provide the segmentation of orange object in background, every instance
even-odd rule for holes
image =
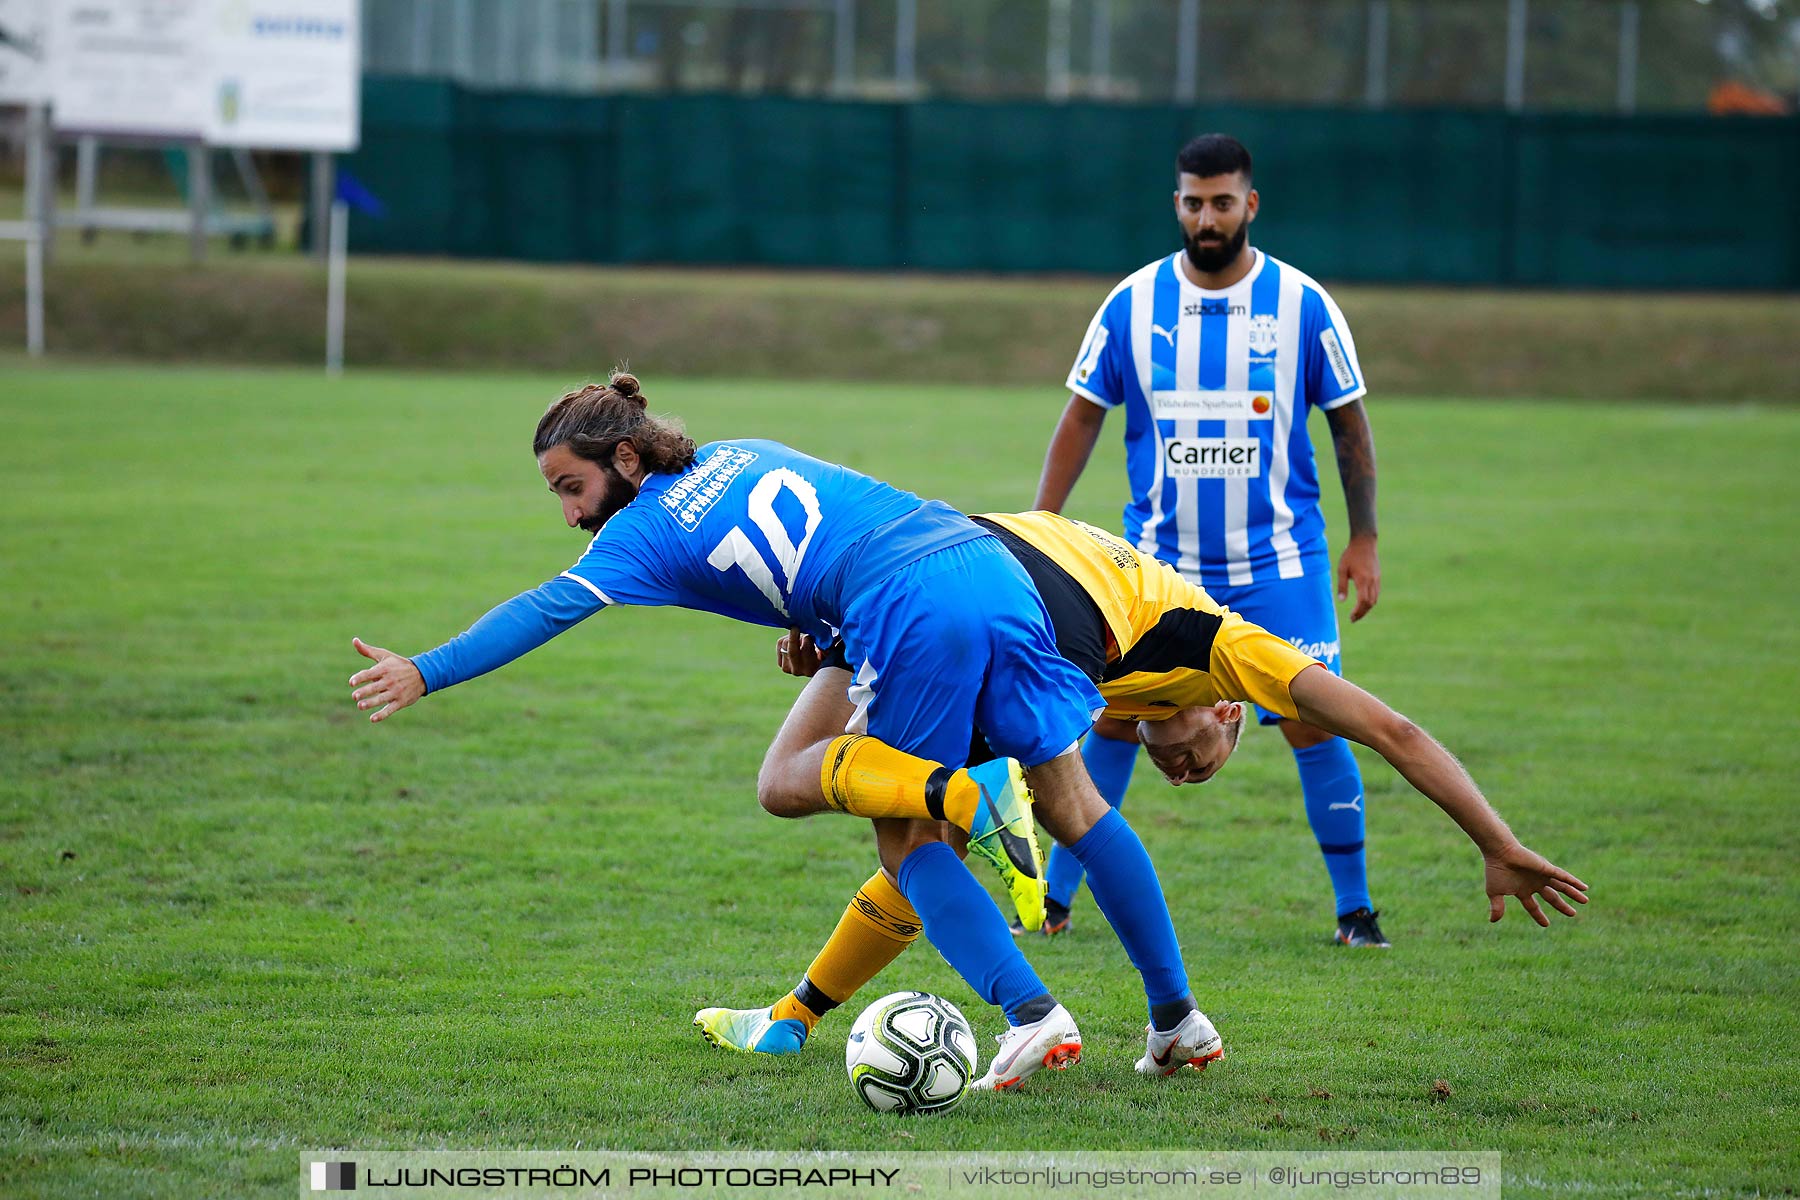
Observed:
[[[1721,80],[1711,89],[1708,99],[1708,112],[1713,115],[1763,115],[1780,116],[1789,114],[1793,107],[1779,95],[1736,80]]]

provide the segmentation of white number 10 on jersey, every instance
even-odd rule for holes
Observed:
[[[708,564],[722,572],[738,567],[782,616],[790,616],[788,604],[801,563],[822,516],[815,487],[802,476],[786,468],[776,468],[759,479],[747,501],[748,516],[764,536],[777,562],[772,567],[739,526],[734,526],[708,556]],[[799,501],[805,513],[804,533],[796,545],[774,509],[775,497],[784,488]],[[782,580],[778,583],[775,572],[778,567]]]

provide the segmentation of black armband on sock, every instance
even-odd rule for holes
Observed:
[[[940,765],[927,779],[924,790],[926,806],[933,820],[940,821],[947,820],[944,807],[947,785],[956,768]]]
[[[807,977],[803,977],[802,981],[793,989],[796,1000],[817,1016],[822,1017],[832,1010],[839,1006],[840,1002],[830,998]]]

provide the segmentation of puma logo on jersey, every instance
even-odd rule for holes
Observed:
[[[1176,329],[1165,329],[1159,325],[1153,323],[1151,327],[1153,334],[1160,335],[1167,339],[1168,343],[1172,348],[1175,344]]]

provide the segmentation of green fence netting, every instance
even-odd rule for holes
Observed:
[[[1581,287],[1800,288],[1800,119],[1593,116],[1462,111],[1398,111],[952,102],[872,103],[707,95],[587,96],[472,91],[447,82],[371,77],[364,84],[362,148],[343,163],[385,205],[385,216],[352,222],[355,250],[560,261],[1121,273],[1173,247],[1173,156],[1188,135],[1229,130],[1252,148],[1263,205],[1254,240],[1271,252],[1332,280]]]

